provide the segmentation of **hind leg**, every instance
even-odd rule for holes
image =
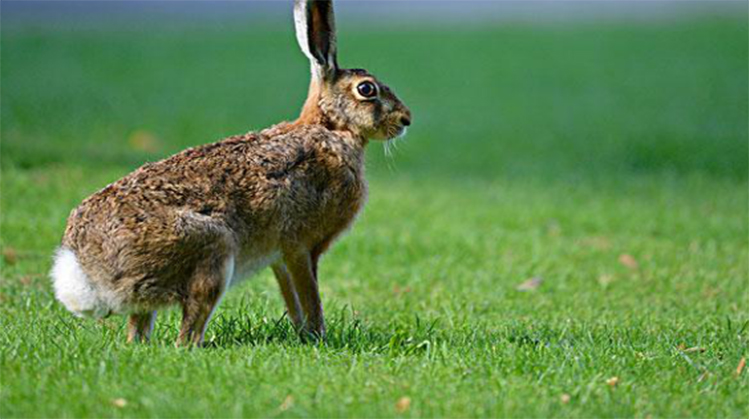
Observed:
[[[148,342],[153,328],[157,312],[153,311],[151,312],[131,314],[128,321],[128,343],[137,342]]]
[[[206,261],[197,268],[187,288],[185,297],[182,303],[183,317],[178,338],[177,345],[202,345],[206,328],[213,312],[225,290],[234,268],[234,259],[230,257],[215,257]]]

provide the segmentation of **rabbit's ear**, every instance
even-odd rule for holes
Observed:
[[[336,56],[336,38],[333,5],[331,0],[295,0],[294,16],[297,39],[301,49],[311,62],[313,77],[326,78],[333,76],[338,68]]]

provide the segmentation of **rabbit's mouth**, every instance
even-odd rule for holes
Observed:
[[[406,134],[407,127],[411,125],[411,116],[408,110],[404,112],[392,112],[385,117],[380,123],[376,125],[377,129],[370,138],[376,140],[390,140],[402,137]]]
[[[407,133],[407,127],[403,125],[398,125],[393,135],[392,135],[387,138],[390,140],[402,137]]]
[[[402,137],[406,134],[407,128],[405,125],[396,123],[388,125],[379,130],[373,138],[377,140],[391,140]]]
[[[392,123],[387,126],[387,132],[386,138],[390,140],[398,138],[405,136],[407,131],[407,127],[411,125],[411,117],[408,111],[403,115],[399,115],[397,119]]]

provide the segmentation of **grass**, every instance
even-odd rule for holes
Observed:
[[[305,94],[307,70],[289,28],[161,28],[154,26],[70,30],[52,25],[2,25],[2,267],[0,285],[0,416],[14,417],[748,417],[748,372],[737,367],[748,354],[748,27],[745,21],[707,19],[653,24],[503,26],[468,29],[391,28],[387,31],[342,27],[341,64],[365,66],[389,83],[414,111],[414,126],[392,160],[375,143],[369,151],[370,202],[354,229],[324,259],[320,276],[330,335],[324,344],[301,344],[283,317],[282,303],[270,274],[264,273],[228,293],[207,333],[208,348],[190,351],[173,347],[179,316],[174,310],[161,313],[151,345],[125,345],[123,318],[97,322],[75,319],[54,301],[46,274],[69,212],[83,198],[142,164],[188,147],[293,117]],[[517,290],[518,285],[535,276],[543,280],[537,288]]]

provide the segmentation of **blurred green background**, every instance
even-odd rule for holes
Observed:
[[[573,180],[670,173],[681,176],[695,174],[740,181],[747,178],[747,127],[740,123],[747,116],[746,25],[742,20],[692,17],[676,23],[637,22],[633,24],[584,22],[532,24],[512,22],[455,24],[439,30],[440,23],[390,24],[382,31],[374,24],[341,23],[340,46],[342,66],[366,67],[390,84],[414,110],[415,126],[395,164],[406,173],[452,178],[456,176],[490,179],[514,177]],[[4,161],[20,166],[57,162],[134,164],[194,145],[294,117],[307,91],[306,61],[298,50],[286,15],[266,22],[255,16],[247,23],[201,24],[176,22],[164,27],[150,21],[130,23],[126,19],[97,25],[27,23],[6,22],[3,53],[3,103]],[[138,154],[126,139],[142,129],[160,139],[149,155]],[[379,176],[382,164],[379,160],[372,169]]]
[[[4,325],[0,334],[0,416],[171,417],[175,416],[634,417],[747,417],[748,413],[748,267],[748,29],[746,3],[551,3],[343,3],[339,5],[339,63],[368,69],[393,88],[413,111],[414,124],[391,158],[377,142],[368,148],[369,204],[353,231],[330,252],[321,268],[323,296],[331,326],[329,342],[315,346],[301,343],[277,320],[284,310],[268,273],[228,294],[208,332],[209,349],[187,352],[172,349],[179,314],[167,311],[158,321],[153,346],[125,346],[122,318],[99,323],[75,319],[54,302],[46,273],[69,211],[87,196],[143,164],[189,147],[295,118],[306,93],[309,71],[295,41],[287,4],[157,2],[153,7],[141,2],[3,2],[0,81],[1,245],[0,311]]]

